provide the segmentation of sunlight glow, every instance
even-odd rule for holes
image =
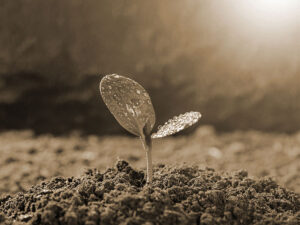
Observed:
[[[252,6],[257,12],[269,17],[279,17],[288,15],[293,9],[295,1],[285,0],[260,0],[256,1],[251,1],[251,2],[253,5]]]
[[[289,25],[289,23],[292,23],[299,12],[299,3],[300,1],[296,0],[242,0],[238,3],[241,4],[241,9],[240,7],[241,12],[248,21],[258,25],[270,27],[284,27]]]
[[[238,13],[240,18],[245,21],[247,25],[251,26],[256,29],[262,29],[266,32],[268,31],[279,32],[283,31],[297,24],[297,19],[299,19],[300,0],[242,0],[240,1],[236,1],[236,9]]]

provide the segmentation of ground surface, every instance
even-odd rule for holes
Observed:
[[[43,182],[39,185],[33,187],[27,192],[18,194],[14,196],[5,196],[0,199],[0,222],[7,224],[42,224],[46,225],[83,224],[162,224],[166,225],[181,224],[265,224],[269,223],[276,224],[299,224],[300,218],[300,196],[296,194],[278,186],[274,181],[268,178],[254,180],[247,177],[247,172],[242,170],[232,174],[225,174],[217,173],[212,169],[201,170],[196,166],[169,167],[162,164],[154,168],[154,177],[152,185],[145,185],[145,176],[143,171],[133,170],[125,160],[119,160],[115,167],[109,168],[103,173],[96,170],[87,170],[85,174],[78,178],[71,177],[67,178],[57,177],[48,182]]]
[[[93,225],[101,221],[105,224],[116,224],[126,221],[130,224],[141,224],[147,218],[157,218],[153,223],[165,223],[174,217],[174,224],[192,224],[239,223],[243,224],[275,221],[279,224],[297,224],[300,219],[299,209],[300,179],[300,133],[290,135],[263,133],[255,131],[216,134],[211,126],[202,126],[190,135],[156,139],[153,144],[153,159],[155,167],[154,177],[155,185],[150,191],[144,187],[145,153],[138,138],[122,136],[82,136],[76,132],[64,137],[55,137],[51,135],[36,136],[30,131],[14,131],[0,133],[0,172],[0,222],[5,220],[8,224],[13,220],[4,218],[8,216],[22,223],[37,224],[81,224],[88,221]],[[125,171],[124,163],[116,167],[115,165],[118,158],[124,159],[131,164]],[[161,208],[161,210],[151,210],[151,208]],[[119,218],[111,217],[117,213]],[[196,196],[201,197],[196,203]]]
[[[45,179],[50,179],[56,176],[80,176],[86,168],[95,168],[102,170],[113,165],[118,158],[127,160],[134,168],[145,169],[145,153],[138,138],[133,138],[124,136],[100,137],[91,135],[83,137],[75,133],[66,137],[54,137],[50,135],[35,136],[29,131],[5,132],[0,134],[0,194],[14,193],[25,190]],[[232,171],[246,169],[250,176],[260,177],[270,176],[281,185],[300,194],[300,133],[292,135],[269,134],[253,131],[216,134],[212,127],[205,126],[198,128],[192,135],[159,139],[155,139],[153,146],[153,164],[164,163],[171,165],[186,163],[194,164],[202,168],[211,167],[219,171]]]

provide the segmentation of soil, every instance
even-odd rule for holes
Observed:
[[[300,133],[291,135],[266,133],[253,131],[217,134],[212,127],[202,126],[191,135],[156,139],[153,144],[154,180],[152,187],[145,185],[145,153],[140,142],[137,138],[122,136],[85,136],[75,132],[67,136],[41,135],[37,136],[31,131],[9,131],[0,133],[0,224],[146,224],[299,224],[300,218],[300,147]]]
[[[145,153],[138,138],[124,136],[97,136],[93,135],[83,136],[75,132],[67,136],[40,135],[36,136],[31,130],[25,131],[9,131],[0,133],[0,194],[11,194],[28,190],[31,186],[39,183],[44,180],[48,180],[56,176],[68,177],[72,176],[77,177],[83,174],[86,168],[96,168],[102,171],[108,167],[112,167],[119,157],[129,162],[134,168],[145,169]],[[264,133],[256,131],[243,131],[220,134],[216,133],[211,126],[201,126],[192,135],[155,139],[153,143],[153,165],[160,163],[175,166],[184,162],[197,165],[203,169],[208,166],[217,170],[230,172],[242,169],[248,170],[249,175],[259,178],[269,176],[282,186],[300,194],[300,132],[293,135]]]
[[[143,171],[135,170],[125,160],[119,160],[114,168],[108,168],[103,174],[97,170],[87,170],[85,174],[78,178],[71,177],[65,178],[59,177],[32,187],[29,191],[12,196],[5,196],[0,199],[1,221],[5,224],[23,224],[87,224],[91,225],[98,224],[236,224],[299,224],[300,218],[300,196],[277,185],[272,179],[266,178],[256,180],[249,178],[247,172],[243,170],[230,174],[221,174],[209,168],[203,170],[197,167],[185,166],[175,168],[161,164],[155,167],[153,185],[145,185],[145,176]]]

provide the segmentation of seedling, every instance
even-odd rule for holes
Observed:
[[[147,183],[151,185],[152,181],[152,139],[156,138],[160,138],[174,134],[196,123],[201,118],[201,114],[198,112],[188,112],[175,117],[167,121],[163,126],[159,126],[157,133],[152,133],[156,118],[154,109],[149,95],[145,89],[140,84],[129,78],[114,74],[107,75],[101,80],[99,88],[100,88],[100,93],[106,105],[115,118],[120,124],[124,128],[131,133],[140,137],[146,152],[147,168]]]

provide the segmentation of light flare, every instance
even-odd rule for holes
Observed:
[[[294,23],[296,18],[298,17],[299,11],[300,1],[296,0],[242,0],[237,3],[241,5],[240,9],[242,14],[248,21],[253,23],[259,26],[270,27],[285,27],[290,25],[288,24]]]

